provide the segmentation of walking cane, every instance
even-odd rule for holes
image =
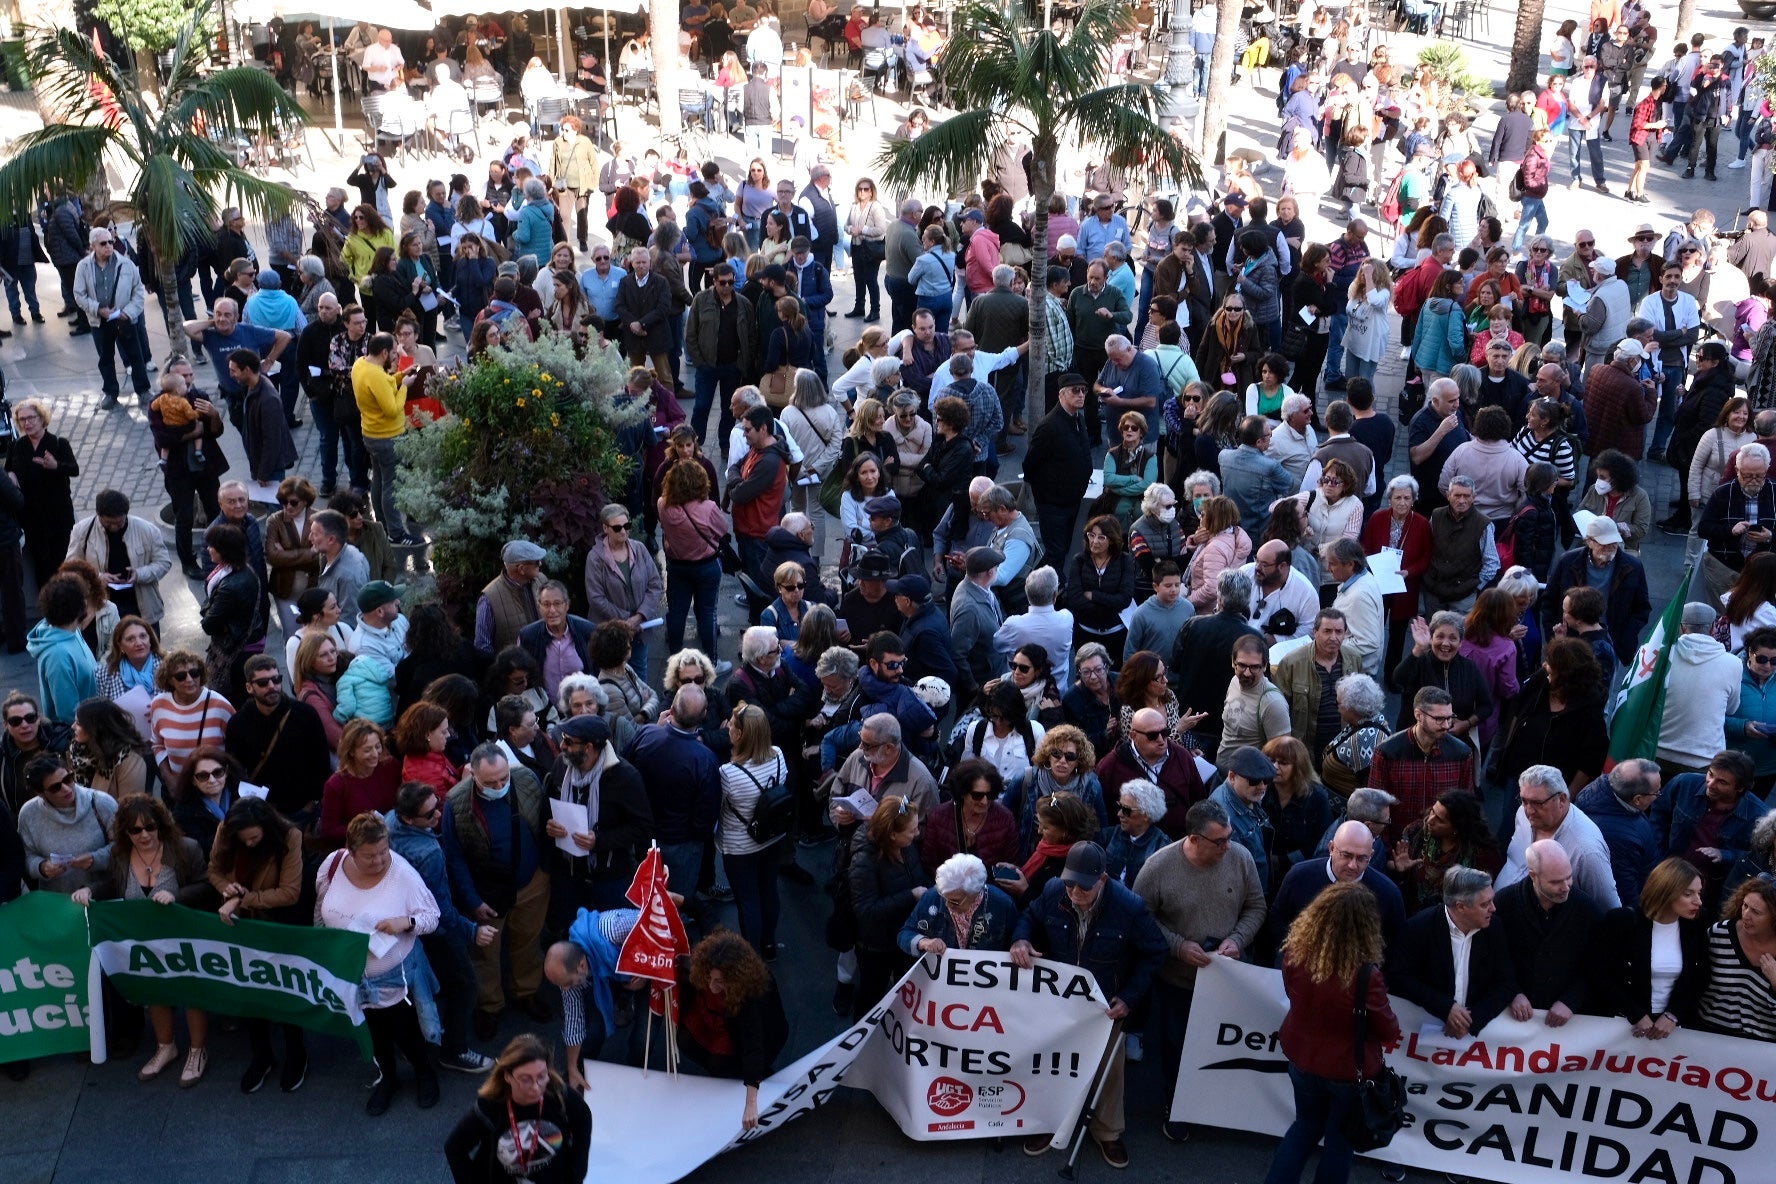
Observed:
[[[1060,1178],[1070,1181],[1076,1179],[1076,1163],[1087,1137],[1090,1123],[1094,1119],[1110,1069],[1120,1055],[1126,1035],[1119,1029],[1102,1062],[1094,1087],[1085,1107],[1076,1121],[1076,1128],[1071,1144],[1071,1150],[1066,1162],[1059,1170]]]

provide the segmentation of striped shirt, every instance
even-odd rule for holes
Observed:
[[[1544,441],[1538,441],[1532,429],[1525,427],[1514,440],[1514,445],[1528,465],[1543,462],[1553,465],[1558,479],[1576,481],[1577,442],[1573,434],[1563,431],[1556,431]]]
[[[788,770],[781,752],[774,745],[768,758],[742,766],[730,762],[722,765],[719,771],[722,794],[718,839],[719,850],[725,855],[747,855],[755,853],[770,845],[756,843],[747,832],[746,822],[757,810],[762,788],[787,780]]]
[[[1776,990],[1758,967],[1749,961],[1738,940],[1734,921],[1722,920],[1711,926],[1708,932],[1708,950],[1711,972],[1710,982],[1701,1000],[1699,1014],[1703,1026],[1718,1033],[1776,1042]]]
[[[172,777],[178,777],[189,754],[204,746],[224,747],[227,725],[235,710],[225,697],[207,687],[188,707],[178,704],[170,692],[160,692],[151,701],[148,709],[154,755],[157,762],[165,762]]]

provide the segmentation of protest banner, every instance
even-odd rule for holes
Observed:
[[[1408,1122],[1389,1146],[1368,1154],[1373,1159],[1511,1184],[1572,1184],[1576,1181],[1657,1181],[1666,1184],[1731,1184],[1770,1179],[1768,1163],[1758,1151],[1764,1126],[1776,1121],[1776,1073],[1761,1043],[1680,1029],[1661,1042],[1634,1038],[1624,1020],[1579,1015],[1559,1029],[1546,1026],[1541,1013],[1522,1023],[1501,1014],[1476,1038],[1455,1041],[1441,1036],[1441,1022],[1397,996],[1391,1000],[1405,1037],[1386,1057],[1408,1082]],[[1174,1120],[1281,1136],[1295,1117],[1287,1064],[1277,1034],[1288,1007],[1279,971],[1219,959],[1200,972],[1171,1115]]]
[[[94,961],[130,1003],[197,1007],[213,1013],[288,1023],[356,1041],[366,1059],[371,1058],[370,1041],[358,995],[366,964],[369,937],[365,933],[243,920],[228,925],[213,913],[144,901],[96,903],[87,911]]]
[[[871,1091],[911,1139],[925,1141],[1052,1133],[1063,1139],[1072,1133],[1091,1089],[1113,1027],[1094,979],[1074,966],[1039,959],[1031,970],[1020,970],[1004,953],[951,950],[940,958],[925,956],[860,1022],[759,1084],[759,1126],[748,1132],[740,1128],[746,1090],[741,1083],[639,1070],[591,1060],[582,1065],[594,1121],[592,1157],[602,1178],[622,1179],[627,1184],[670,1184],[722,1152],[762,1138],[823,1103],[840,1084]]]
[[[87,1050],[90,1044],[87,972],[89,953],[82,909],[61,893],[33,892],[0,907],[0,1063]]]

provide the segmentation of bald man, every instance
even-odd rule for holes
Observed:
[[[1375,894],[1380,915],[1384,944],[1391,943],[1405,921],[1403,899],[1397,886],[1374,863],[1376,848],[1375,838],[1364,822],[1352,820],[1342,824],[1334,831],[1327,856],[1299,862],[1284,877],[1269,911],[1268,936],[1273,948],[1280,945],[1291,924],[1325,887],[1335,882],[1361,882]]]
[[[1318,590],[1312,580],[1293,568],[1293,550],[1288,543],[1274,539],[1262,544],[1255,553],[1253,561],[1241,568],[1252,578],[1251,616],[1254,626],[1264,633],[1267,644],[1308,635],[1320,604]]]
[[[1508,1008],[1514,1020],[1529,1020],[1536,1011],[1545,1012],[1545,1024],[1558,1028],[1586,1009],[1591,995],[1587,970],[1602,909],[1574,885],[1574,869],[1569,855],[1556,840],[1546,839],[1533,842],[1526,851],[1527,877],[1497,892],[1495,925],[1502,930],[1515,969],[1516,992]]]

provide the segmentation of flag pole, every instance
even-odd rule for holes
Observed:
[[[649,1069],[649,1061],[651,1053],[651,1040],[654,1016],[651,1006],[648,1010],[644,1040],[644,1059],[641,1071],[644,1078],[646,1077]]]

